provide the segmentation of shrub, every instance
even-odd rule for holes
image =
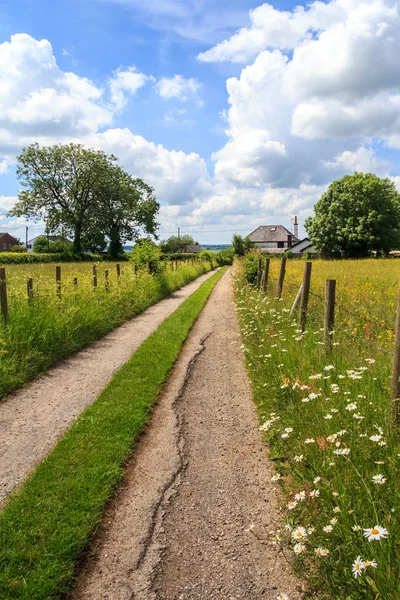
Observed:
[[[234,259],[235,255],[234,249],[231,247],[232,248],[227,248],[220,251],[216,254],[216,258],[218,266],[230,265],[232,264]]]

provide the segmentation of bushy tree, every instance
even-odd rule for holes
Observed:
[[[10,251],[14,253],[22,253],[27,252],[26,248],[21,244],[16,244],[11,247]]]
[[[152,188],[139,179],[135,179],[116,164],[116,157],[94,149],[88,149],[79,144],[43,146],[33,144],[23,150],[18,158],[17,175],[25,189],[19,193],[18,200],[9,216],[25,216],[37,221],[45,218],[47,230],[53,232],[62,229],[73,237],[74,254],[79,254],[85,249],[101,249],[108,239],[110,246],[110,253],[115,256],[122,252],[122,243],[128,239],[137,239],[140,229],[148,234],[155,234],[157,225],[155,218],[159,208]]]
[[[232,246],[234,251],[237,256],[243,256],[251,249],[253,245],[248,235],[244,239],[241,235],[234,233],[232,240]]]
[[[150,273],[158,273],[162,271],[165,265],[161,260],[161,249],[151,240],[147,238],[143,238],[138,241],[133,248],[129,258],[139,269],[143,269],[148,265]]]
[[[236,255],[239,256],[244,256],[245,252],[243,239],[241,235],[235,233],[232,238],[232,246]]]
[[[183,246],[188,245],[196,245],[198,244],[191,235],[185,234],[179,237],[174,235],[169,237],[168,239],[161,242],[161,248],[162,252],[167,253],[177,253]]]
[[[346,257],[365,257],[370,255],[372,251],[376,251],[386,253],[400,245],[400,197],[393,182],[387,178],[381,179],[373,174],[356,173],[333,182],[314,207],[315,216],[307,219],[305,225],[310,240],[317,250],[327,257],[341,256]]]
[[[102,184],[99,193],[99,206],[94,224],[109,240],[109,253],[111,257],[116,258],[123,253],[123,243],[128,240],[138,240],[140,231],[150,235],[155,235],[158,225],[156,218],[159,208],[153,189],[142,180],[131,176],[118,166],[112,164],[108,171],[106,180]]]
[[[34,240],[33,247],[33,252],[38,253],[52,253],[56,254],[71,253],[73,252],[73,246],[72,242],[64,242],[61,240],[48,240],[47,236],[43,235],[38,237]]]

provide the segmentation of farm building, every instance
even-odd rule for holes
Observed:
[[[303,240],[297,242],[292,245],[291,250],[295,258],[300,258],[307,254],[313,257],[319,256],[319,254],[308,238],[304,238]]]
[[[197,244],[193,245],[185,245],[178,251],[181,253],[191,253],[196,254],[194,253],[199,253],[204,250],[203,249],[203,248]]]
[[[298,238],[290,232],[287,228],[282,225],[267,225],[265,226],[260,226],[248,236],[251,242],[257,247],[270,253],[282,253],[286,250],[290,249],[294,243],[298,243]]]
[[[19,240],[8,233],[0,233],[0,252],[3,252],[10,251],[13,245],[19,245]]]
[[[32,252],[33,251],[33,247],[35,240],[39,238],[45,237],[47,238],[49,242],[54,242],[59,241],[63,243],[70,243],[70,240],[60,235],[51,235],[47,236],[43,234],[34,238],[33,238],[27,242],[26,247],[28,252]]]

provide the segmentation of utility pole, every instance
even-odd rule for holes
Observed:
[[[180,227],[178,227],[178,241],[180,241]]]
[[[26,250],[28,250],[28,226],[26,226]]]

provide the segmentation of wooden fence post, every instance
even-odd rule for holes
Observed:
[[[105,289],[108,293],[109,289],[109,272],[107,268],[104,273],[105,279]]]
[[[282,294],[284,280],[285,276],[286,268],[287,257],[286,256],[282,256],[281,261],[280,270],[277,288],[276,291],[276,299],[278,300],[281,298]]]
[[[305,327],[307,312],[309,296],[311,275],[312,262],[306,262],[304,266],[304,271],[300,304],[299,329],[302,333],[304,331]]]
[[[269,274],[270,260],[269,258],[266,258],[263,275],[262,286],[264,294],[266,294],[268,281]]]
[[[395,346],[392,367],[391,392],[391,409],[390,413],[392,426],[398,426],[400,422],[400,348],[400,285],[399,287],[395,331]]]
[[[76,292],[78,287],[78,278],[76,277],[74,277],[73,282],[74,287],[74,291]]]
[[[97,266],[95,265],[93,265],[93,287],[96,288],[97,286]]]
[[[258,259],[257,274],[257,289],[260,290],[261,283],[262,269],[262,259],[260,258]]]
[[[135,263],[134,268],[134,272],[136,278],[138,275],[138,267]]]
[[[121,272],[120,264],[118,262],[116,265],[117,276],[119,279]]]
[[[294,314],[300,302],[302,291],[302,284],[301,284],[294,301],[290,312],[290,316],[291,318]]]
[[[56,266],[56,294],[59,300],[60,298],[61,300],[61,266]]]
[[[325,302],[324,325],[324,339],[325,347],[327,351],[332,351],[333,336],[333,332],[335,317],[335,306],[336,284],[336,280],[326,280]]]
[[[27,292],[28,302],[30,305],[33,301],[33,280],[32,278],[28,278],[27,281]]]
[[[6,277],[6,272],[5,268],[0,268],[0,299],[1,311],[5,324],[8,320],[8,305],[7,300]]]

